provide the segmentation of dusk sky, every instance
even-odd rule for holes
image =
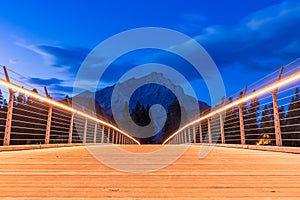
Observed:
[[[71,94],[74,78],[82,62],[89,52],[101,42],[109,37],[126,30],[142,27],[162,27],[176,30],[188,35],[198,41],[207,51],[215,62],[221,73],[225,86],[227,96],[235,93],[247,85],[267,75],[282,66],[300,57],[300,1],[262,0],[228,0],[224,1],[218,0],[203,1],[199,0],[178,0],[168,1],[156,0],[146,1],[128,0],[124,1],[74,0],[28,0],[24,1],[16,0],[0,0],[1,9],[0,16],[0,65],[4,65],[17,72],[31,78],[31,81],[47,86],[52,94],[57,97]],[[142,62],[131,56],[126,59],[120,60],[117,65],[120,69],[116,69],[110,81],[109,76],[100,86],[104,87],[113,84],[115,76],[121,76],[132,64]],[[193,86],[202,85],[201,80],[186,72],[187,79],[189,79]],[[199,89],[197,93],[199,100],[210,101],[206,93]],[[149,51],[139,53],[138,58],[146,62],[149,57]]]

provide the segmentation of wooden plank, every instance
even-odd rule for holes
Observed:
[[[213,148],[209,155],[201,160],[198,156],[202,146],[195,145],[190,147],[176,162],[158,171],[149,173],[126,173],[117,171],[104,165],[94,158],[85,147],[70,147],[34,150],[4,152],[0,152],[0,198],[15,199],[126,199],[152,199],[156,198],[163,199],[251,199],[255,198],[266,199],[276,198],[295,199],[300,199],[300,155],[296,154],[218,147]],[[122,145],[118,147],[126,151],[138,153],[150,153],[164,147],[157,145]],[[166,152],[161,159],[172,154],[172,152]],[[106,152],[110,145],[100,147]],[[181,146],[171,145],[176,148]],[[133,167],[137,163],[132,163]],[[154,165],[159,163],[150,163]]]

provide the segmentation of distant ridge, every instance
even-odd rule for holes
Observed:
[[[95,107],[97,113],[106,119],[113,122],[117,119],[123,118],[124,104],[118,102],[121,100],[130,99],[128,103],[129,111],[132,112],[138,101],[141,106],[147,107],[149,105],[150,107],[155,104],[159,104],[165,108],[166,112],[169,112],[165,127],[169,127],[161,131],[155,139],[150,139],[145,143],[160,143],[165,136],[175,129],[179,127],[180,123],[181,110],[180,106],[184,105],[184,114],[185,120],[191,120],[200,115],[198,114],[211,107],[206,103],[198,100],[191,96],[185,94],[182,87],[175,85],[168,79],[163,76],[163,74],[155,72],[140,78],[133,78],[117,84],[117,87],[123,92],[117,93],[115,98],[113,100],[115,110],[120,111],[115,114],[118,116],[113,116],[111,106],[112,94],[116,86],[116,85],[110,86],[100,90],[95,93],[88,91],[83,92],[73,98],[77,100],[76,102],[89,109]],[[135,86],[138,85],[143,85],[138,88],[132,93],[132,91],[128,91],[131,86]],[[173,94],[176,93],[177,97]],[[178,104],[182,102],[182,105]]]

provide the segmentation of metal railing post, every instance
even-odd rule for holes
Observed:
[[[3,146],[9,146],[10,144],[11,127],[12,123],[13,106],[14,102],[14,94],[11,90],[10,93],[8,108],[7,112],[6,123],[4,137]]]
[[[86,144],[87,133],[87,129],[88,121],[86,118],[84,128],[83,140],[83,144]]]
[[[244,144],[242,145],[246,144],[245,133],[244,121],[243,112],[242,105],[240,105],[242,104],[238,105],[239,115],[240,128],[240,132],[241,144]],[[241,92],[240,97],[241,98],[243,98],[245,96],[247,89],[247,87],[245,87],[244,92]]]
[[[212,137],[211,128],[210,117],[207,121],[208,125],[208,134],[209,144],[213,143],[212,142]]]
[[[187,131],[188,133],[188,141],[186,142],[191,143],[191,131],[189,126]]]
[[[116,132],[116,141],[115,139],[116,144],[119,144],[119,134],[120,133]]]
[[[274,120],[275,134],[276,142],[276,146],[282,146],[282,142],[281,131],[279,115],[278,108],[277,96],[276,93],[272,93],[273,105]]]
[[[120,134],[120,144],[123,144],[123,134]]]
[[[238,106],[239,112],[239,116],[240,128],[240,132],[241,144],[244,144],[242,145],[246,144],[245,137],[244,123],[244,119],[243,115],[242,106],[240,105]]]
[[[50,104],[49,103],[48,115],[46,129],[45,140],[45,144],[49,144],[50,140],[51,124],[52,118],[53,106]],[[45,85],[44,87],[45,93],[47,97],[51,99],[51,98]]]
[[[105,129],[104,125],[102,125],[101,138],[101,143],[104,143],[104,133]]]
[[[107,133],[107,139],[106,143],[109,143],[110,141],[109,142],[110,138],[110,128],[108,126]]]
[[[14,96],[15,92],[11,89],[9,87],[9,100],[7,114],[6,119],[6,123],[4,135],[3,146],[9,146],[10,144],[11,129],[12,121],[13,110],[14,100]],[[5,66],[3,66],[4,72],[6,77],[6,81],[9,82],[11,82],[10,81],[7,70]]]
[[[278,105],[277,96],[278,88],[274,90],[272,94],[273,107],[274,121],[275,132],[276,146],[282,146],[282,139],[281,132],[280,121],[278,109]],[[284,68],[283,66],[280,70],[280,71],[278,78],[278,82],[281,79]]]
[[[69,127],[68,143],[69,144],[73,143],[72,142],[73,129],[74,117],[74,113],[71,113],[71,115]],[[68,106],[72,107],[70,106],[72,106],[70,101],[69,98],[66,98]]]
[[[68,143],[69,144],[73,143],[72,142],[73,130],[74,117],[74,113],[72,113],[71,116],[69,128]]]
[[[51,105],[49,105],[48,115],[46,129],[45,140],[45,144],[49,144],[50,140],[51,123],[52,118],[53,106]]]
[[[97,128],[98,124],[99,123],[95,122],[94,129],[94,135],[93,142],[94,144],[97,143]]]
[[[173,144],[176,144],[177,142],[177,135],[175,135],[173,142]]]
[[[222,114],[218,115],[220,116],[220,122],[221,136],[221,143],[224,144],[225,144],[225,137],[224,126],[224,122]]]
[[[196,144],[197,143],[196,138],[196,129],[194,124],[193,127],[193,143]]]
[[[201,145],[203,142],[203,136],[202,129],[201,120],[199,123],[199,141]]]
[[[115,130],[112,130],[112,144],[114,144],[115,140]]]

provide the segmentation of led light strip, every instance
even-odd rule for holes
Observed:
[[[36,93],[9,82],[0,78],[0,85],[4,86],[13,90],[15,90],[21,93],[26,94],[30,96],[48,103],[56,107],[70,112],[81,116],[87,119],[89,119],[96,122],[111,128],[117,131],[131,139],[139,145],[140,145],[140,142],[131,136],[120,129],[108,123],[90,115],[66,105],[63,104]]]
[[[251,94],[237,100],[211,112],[189,123],[178,130],[166,139],[163,143],[163,145],[164,145],[180,132],[190,126],[200,122],[213,116],[217,114],[220,114],[233,107],[237,106],[242,103],[244,103],[254,98],[273,91],[274,90],[281,87],[289,84],[300,79],[300,71],[297,72],[272,84],[266,87],[254,92]]]

